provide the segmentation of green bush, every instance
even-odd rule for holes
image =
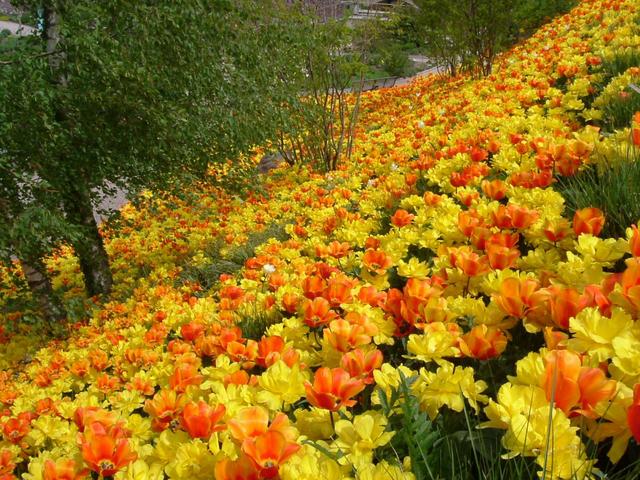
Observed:
[[[380,56],[380,66],[387,72],[389,76],[393,76],[400,77],[405,75],[410,66],[410,61],[407,52],[403,50],[401,46],[394,44],[382,49]]]

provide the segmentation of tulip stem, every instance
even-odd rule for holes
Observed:
[[[333,431],[335,432],[335,423],[333,413],[334,412],[330,410],[329,412],[330,416],[330,420]]]

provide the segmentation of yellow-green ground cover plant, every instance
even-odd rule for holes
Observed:
[[[640,83],[640,66],[630,60],[619,69],[621,54],[640,50],[640,9],[634,0],[587,0],[502,55],[486,79],[423,77],[406,86],[363,93],[351,161],[325,175],[300,165],[272,171],[260,190],[238,197],[202,183],[181,198],[149,193],[121,210],[117,226],[102,227],[116,277],[112,302],[82,299],[80,271],[71,251],[63,248],[48,263],[56,289],[69,301],[83,303],[91,318],[75,317],[68,339],[43,342],[25,320],[33,314],[14,308],[24,294],[18,266],[1,270],[2,331],[0,335],[0,479],[48,480],[90,478],[141,479],[332,479],[541,478],[549,479],[636,478],[640,469],[640,237],[633,211],[640,186],[629,180],[623,189],[615,179],[633,178],[640,155],[640,114],[616,107],[638,96],[629,85]]]

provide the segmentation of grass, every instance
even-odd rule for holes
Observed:
[[[640,161],[626,161],[601,171],[595,167],[591,167],[571,177],[562,177],[554,187],[565,197],[566,215],[571,219],[576,210],[589,207],[597,207],[604,212],[606,220],[601,237],[624,237],[627,228],[640,220]]]
[[[628,49],[623,52],[619,52],[612,57],[607,59],[601,64],[600,69],[604,73],[605,81],[607,82],[612,78],[623,73],[633,66],[640,66],[640,51],[633,49]]]
[[[220,254],[223,243],[219,239],[211,244],[206,253],[206,261],[200,265],[185,265],[180,276],[180,282],[196,282],[206,291],[213,287],[218,281],[221,274],[234,274],[242,268],[247,260],[253,257],[257,248],[271,238],[283,241],[290,237],[285,230],[285,224],[273,223],[263,230],[251,233],[244,244],[235,248],[224,255]]]
[[[611,100],[603,109],[604,113],[602,123],[602,127],[607,131],[612,132],[627,127],[631,119],[635,112],[640,111],[640,94],[628,87],[619,96]]]

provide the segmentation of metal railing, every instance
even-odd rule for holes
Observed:
[[[362,84],[362,91],[375,90],[381,88],[386,88],[395,86],[396,82],[402,77],[382,77],[384,78],[367,79],[363,80],[361,84],[359,81],[354,82],[353,87],[358,89]]]

